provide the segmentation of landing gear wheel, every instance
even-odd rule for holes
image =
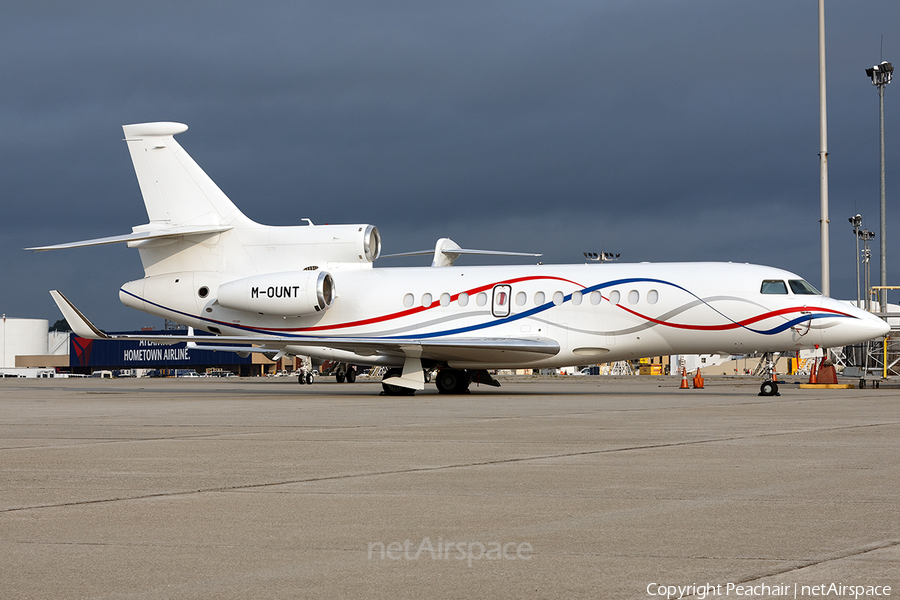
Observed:
[[[759,396],[779,396],[777,383],[772,381],[766,381],[761,384]]]
[[[344,383],[345,379],[345,375],[341,373],[339,373],[335,375],[337,383]]]
[[[353,368],[349,368],[346,373],[346,382],[349,383],[354,383],[356,379],[356,372]]]
[[[460,394],[464,393],[468,390],[469,382],[468,374],[465,370],[449,369],[442,369],[437,374],[435,381],[436,386],[439,392],[443,394]]]
[[[306,373],[306,383],[310,385],[313,383],[313,375],[312,373],[308,373],[307,375]]]
[[[399,386],[388,384],[383,381],[382,384],[383,390],[383,394],[389,396],[410,396],[414,394],[415,390]],[[394,377],[400,377],[402,374],[402,370],[397,368],[387,370],[383,378],[384,379],[388,379]]]
[[[302,384],[306,383],[306,379],[304,375],[304,374],[301,373],[298,377],[298,383],[302,385]]]

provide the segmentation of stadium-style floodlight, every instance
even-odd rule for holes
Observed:
[[[884,134],[884,87],[891,82],[893,70],[891,63],[883,60],[881,63],[865,70],[866,74],[871,80],[873,85],[877,87],[879,95],[880,123],[880,181],[881,185],[880,222],[881,235],[880,242],[880,284],[883,288],[887,286],[886,247],[886,211],[885,188],[885,157]],[[881,297],[878,302],[882,302]]]
[[[584,258],[591,261],[600,262],[604,262],[617,260],[621,255],[617,253],[601,252],[583,252]]]
[[[869,77],[872,81],[873,85],[882,86],[891,83],[893,68],[890,62],[884,61],[883,62],[870,68],[865,69],[867,77]]]

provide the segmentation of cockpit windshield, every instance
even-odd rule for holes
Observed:
[[[790,293],[797,295],[821,295],[821,293],[810,284],[804,280],[789,280],[787,286],[783,280],[763,280],[760,291],[761,294],[778,295],[788,295],[788,284],[790,287]]]
[[[787,288],[783,280],[763,280],[760,292],[762,294],[780,294],[787,295]]]
[[[789,284],[792,292],[797,295],[821,295],[821,293],[810,284],[804,280],[789,280]]]

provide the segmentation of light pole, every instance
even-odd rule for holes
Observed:
[[[820,226],[821,248],[821,290],[825,296],[830,296],[830,262],[829,239],[828,190],[828,172],[826,86],[825,43],[825,25],[824,0],[818,0],[819,91],[820,125]]]
[[[856,239],[856,264],[857,286],[857,301],[856,305],[859,309],[861,303],[860,282],[860,265],[859,242],[859,232],[862,222],[862,216],[858,214],[848,219],[853,228],[854,236]]]
[[[858,232],[858,237],[863,240],[864,246],[862,257],[862,261],[865,266],[865,283],[866,297],[865,306],[866,310],[871,312],[870,276],[870,261],[871,251],[868,243],[875,238],[875,234],[867,229],[865,229]]]
[[[880,114],[880,194],[881,198],[880,211],[880,284],[883,288],[887,286],[886,252],[886,217],[885,184],[885,157],[884,134],[884,87],[891,82],[893,70],[892,64],[883,60],[881,63],[865,70],[867,76],[878,89]],[[879,297],[879,301],[881,304],[883,298]]]

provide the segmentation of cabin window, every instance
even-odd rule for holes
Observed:
[[[433,302],[432,294],[428,293],[424,293],[422,297],[422,306],[427,308],[431,306]]]
[[[523,306],[526,304],[527,300],[527,295],[525,292],[521,291],[516,294],[516,302],[517,306]]]
[[[492,312],[495,317],[506,317],[510,315],[510,306],[511,286],[504,284],[495,286],[493,290]]]
[[[553,300],[552,300],[554,305],[561,305],[564,301],[564,294],[560,291],[556,291],[553,295]]]
[[[819,291],[810,284],[804,280],[789,280],[789,284],[792,292],[797,295],[821,295]]]
[[[638,304],[640,297],[640,293],[636,290],[631,290],[628,295],[628,300],[629,304],[634,305]]]
[[[451,298],[450,294],[445,292],[441,294],[440,299],[440,305],[443,307],[449,306],[450,302],[451,302]]]
[[[787,287],[783,280],[763,280],[761,287],[761,294],[787,294]]]
[[[581,291],[576,291],[572,293],[571,301],[572,299],[572,304],[577,306],[581,304],[583,299],[583,295]]]
[[[476,299],[476,304],[479,306],[485,306],[487,303],[487,296],[485,292],[481,292],[477,294]]]
[[[647,294],[647,302],[652,305],[656,304],[659,299],[659,294],[657,290],[650,290]]]
[[[468,294],[463,292],[459,294],[458,299],[458,303],[460,307],[464,307],[467,306],[469,300],[469,296]]]
[[[590,301],[592,305],[599,305],[601,301],[602,297],[601,293],[598,291],[593,291],[590,295]]]
[[[408,308],[412,307],[414,303],[414,298],[413,294],[409,293],[408,293],[404,296],[403,301],[403,305]]]
[[[534,300],[536,306],[540,306],[544,304],[546,300],[545,293],[541,291],[535,293]]]

